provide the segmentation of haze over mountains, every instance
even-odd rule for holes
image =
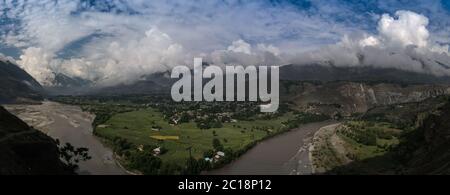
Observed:
[[[63,74],[55,74],[54,85],[42,87],[39,83],[26,72],[13,63],[5,60],[0,62],[2,69],[0,69],[1,79],[1,100],[4,102],[12,102],[19,98],[35,100],[40,100],[45,95],[94,95],[98,94],[109,95],[132,94],[154,94],[169,93],[171,86],[176,80],[170,78],[170,72],[149,74],[141,77],[141,79],[133,83],[125,84],[118,84],[114,86],[104,87],[95,86],[91,81],[79,78],[72,78]],[[388,83],[401,85],[422,84],[430,85],[434,84],[439,85],[450,85],[450,76],[437,76],[429,74],[400,70],[393,68],[353,67],[342,67],[318,65],[287,65],[280,68],[280,79],[287,81],[311,81],[328,82],[341,81],[369,83]]]
[[[287,64],[304,65],[323,65],[327,67],[346,68],[358,68],[391,69],[442,76],[450,76],[450,58],[448,52],[448,22],[449,12],[444,1],[418,2],[405,3],[376,1],[365,4],[355,1],[330,2],[314,1],[231,1],[227,3],[218,3],[214,1],[163,2],[131,1],[100,1],[61,1],[40,3],[36,1],[8,1],[0,2],[5,14],[1,16],[0,24],[2,28],[0,39],[2,53],[15,53],[14,58],[18,64],[44,86],[52,87],[86,85],[90,83],[96,87],[110,87],[118,85],[128,85],[141,82],[143,77],[157,73],[170,71],[172,67],[179,65],[190,65],[194,57],[203,57],[208,63],[216,65],[283,65]],[[330,10],[327,3],[331,3],[335,7]]]

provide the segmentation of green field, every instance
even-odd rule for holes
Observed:
[[[385,122],[355,121],[347,121],[333,131],[329,131],[323,134],[322,139],[315,145],[319,148],[313,154],[316,159],[315,161],[315,165],[321,172],[326,171],[330,171],[341,166],[355,162],[364,162],[365,160],[372,159],[383,156],[390,152],[393,148],[399,145],[403,130],[395,128],[393,124]],[[377,167],[389,167],[389,163],[382,161],[375,161],[378,163]]]
[[[160,156],[163,162],[176,163],[180,165],[184,165],[189,157],[188,147],[192,147],[192,154],[195,159],[202,159],[205,151],[213,150],[213,139],[219,139],[225,148],[229,148],[234,151],[238,151],[257,141],[262,139],[272,134],[275,134],[283,129],[281,124],[294,116],[289,113],[276,119],[269,120],[239,121],[235,123],[225,123],[222,128],[203,130],[198,129],[194,122],[186,123],[174,126],[167,123],[162,114],[152,108],[148,109],[118,114],[112,117],[105,123],[96,127],[96,134],[109,140],[112,140],[117,137],[123,138],[137,146],[142,145],[153,145],[166,148],[168,152]],[[153,126],[157,126],[161,127],[160,131],[155,131]]]

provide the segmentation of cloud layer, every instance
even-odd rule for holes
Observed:
[[[346,35],[339,43],[322,48],[311,52],[307,52],[297,56],[290,61],[296,64],[311,64],[311,63],[344,67],[351,66],[366,66],[386,68],[393,68],[410,71],[432,74],[439,76],[450,76],[450,59],[448,45],[439,44],[430,39],[430,33],[427,28],[429,21],[427,17],[410,11],[397,11],[394,16],[387,14],[383,14],[378,23],[377,34],[363,34],[350,37]]]
[[[433,1],[405,3],[394,1],[374,1],[366,3],[333,0],[327,1],[249,0],[245,1],[233,0],[181,0],[177,1],[105,0],[94,1],[86,0],[41,0],[37,1],[3,0],[0,4],[1,45],[18,48],[21,54],[15,57],[18,64],[44,85],[53,85],[54,73],[60,73],[93,81],[95,84],[103,86],[138,81],[143,75],[168,70],[174,66],[192,64],[193,57],[203,56],[209,62],[220,65],[229,64],[255,65],[318,64],[341,66],[365,66],[390,67],[439,75],[450,75],[450,71],[444,67],[450,64],[448,52],[449,36],[449,13],[440,1]],[[402,9],[411,11],[397,11]]]

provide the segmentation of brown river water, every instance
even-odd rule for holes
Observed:
[[[311,143],[314,135],[320,128],[336,123],[335,121],[327,121],[325,122],[314,123],[303,125],[298,128],[264,141],[253,148],[232,163],[227,165],[223,168],[206,173],[208,175],[308,175],[312,174],[312,168],[310,164],[309,149]]]
[[[6,105],[5,108],[23,120],[31,126],[42,131],[54,139],[59,139],[62,144],[69,143],[76,147],[84,147],[89,149],[89,154],[93,159],[80,163],[78,173],[84,175],[119,175],[128,174],[115,161],[113,157],[113,152],[102,144],[93,134],[93,129],[91,125],[94,118],[94,116],[88,113],[84,112],[77,106],[72,106],[51,102],[45,102],[41,105]]]
[[[76,147],[84,147],[89,149],[89,154],[93,159],[80,163],[79,174],[92,175],[123,175],[128,173],[117,164],[113,157],[113,152],[102,144],[93,134],[92,123],[94,116],[88,113],[84,112],[78,107],[52,102],[45,102],[41,105],[6,105],[5,108],[26,122],[31,126],[42,131],[54,139],[59,139],[61,143],[70,143]],[[295,129],[264,141],[260,143],[232,163],[220,169],[205,173],[208,175],[304,175],[311,174],[312,170],[310,165],[309,152],[309,147],[315,132],[321,128],[336,123],[333,121],[322,122],[307,124]]]

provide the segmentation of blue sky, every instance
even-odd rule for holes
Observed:
[[[438,56],[439,60],[446,62],[447,58],[440,54],[450,42],[450,0],[257,0],[169,0],[165,1],[123,0],[35,0],[0,0],[0,53],[15,58],[22,67],[43,82],[51,81],[51,72],[58,72],[91,80],[107,83],[113,80],[119,82],[131,82],[144,73],[163,71],[171,66],[188,63],[193,56],[201,56],[211,62],[220,64],[235,63],[249,64],[264,63],[268,64],[305,63],[312,61],[330,61],[343,64],[353,64],[355,52],[365,52],[366,48],[356,48],[355,43],[371,43],[370,46],[390,50],[406,49],[408,45],[422,45],[424,52],[418,52],[428,58]],[[415,66],[405,68],[402,63],[411,63],[397,57],[391,61],[382,63],[402,64],[393,66],[419,71]],[[345,56],[335,53],[341,46],[349,50]],[[383,29],[379,26],[384,22],[388,24],[392,20],[396,23]],[[426,32],[416,34],[410,31],[424,27]],[[404,32],[408,34],[406,38],[402,38],[394,32]],[[409,56],[413,55],[408,49],[407,52],[398,52]],[[381,62],[376,61],[369,64],[377,67]],[[398,11],[408,11],[402,14],[396,15]],[[302,60],[292,56],[302,56]]]

